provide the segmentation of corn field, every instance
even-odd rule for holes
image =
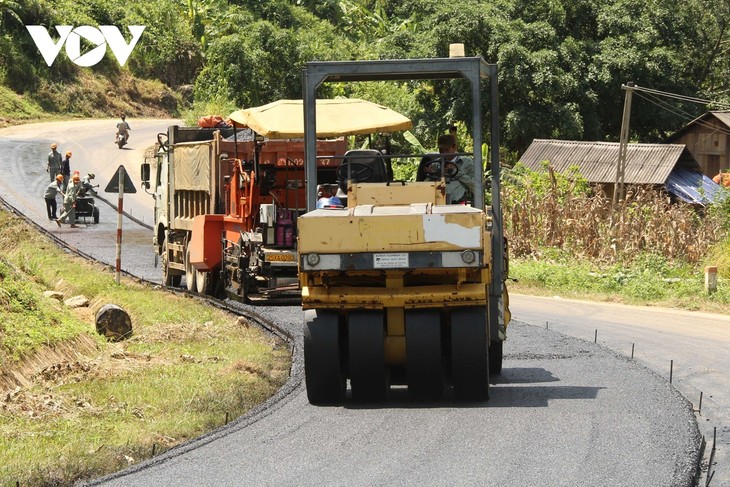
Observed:
[[[652,188],[628,186],[626,198],[614,209],[611,200],[601,188],[589,189],[585,181],[557,174],[548,166],[546,174],[527,171],[504,178],[502,201],[506,235],[509,241],[510,254],[517,257],[532,256],[539,258],[546,249],[559,249],[576,259],[587,259],[607,264],[619,263],[630,264],[640,254],[655,254],[673,262],[699,263],[712,247],[726,236],[727,217],[720,212],[700,211],[687,204],[671,202],[667,194]]]

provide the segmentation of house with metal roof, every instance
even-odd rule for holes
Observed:
[[[671,194],[684,201],[702,205],[714,201],[717,196],[724,193],[723,189],[702,173],[700,166],[684,144],[652,144],[632,143],[627,145],[626,163],[624,179],[626,185],[649,185],[664,188]],[[609,196],[613,194],[619,155],[619,143],[607,142],[574,141],[539,139],[535,139],[520,159],[525,166],[534,171],[544,171],[544,164],[546,160],[555,171],[562,173],[575,166],[583,177],[591,184],[601,184]]]
[[[668,138],[666,142],[685,144],[699,164],[703,173],[712,178],[721,171],[727,172],[730,168],[730,111],[710,111],[691,121]]]

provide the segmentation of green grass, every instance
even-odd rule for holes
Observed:
[[[591,262],[577,260],[554,251],[549,259],[537,261],[532,259],[512,259],[510,263],[510,277],[519,280],[508,284],[511,291],[524,294],[556,295],[577,299],[619,302],[640,305],[655,305],[730,314],[730,283],[720,279],[717,292],[708,295],[704,288],[704,269],[671,263],[656,255],[639,255],[631,266],[611,265],[602,266]]]
[[[38,104],[26,97],[17,94],[6,87],[0,85],[0,128],[5,121],[14,120],[29,120],[43,118],[44,112]]]
[[[0,248],[4,248],[0,264],[0,365],[4,371],[20,367],[25,357],[83,341],[96,346],[96,351],[80,358],[72,355],[55,360],[29,386],[5,392],[0,400],[0,485],[65,485],[109,473],[157,453],[215,428],[237,417],[272,395],[287,380],[290,363],[288,348],[245,322],[192,298],[179,296],[125,279],[116,286],[112,270],[69,256],[11,215],[0,211]],[[122,342],[108,343],[94,331],[93,311],[110,302],[119,305],[132,316],[133,336]],[[48,289],[63,291],[65,297],[82,294],[91,300],[90,309],[75,311],[41,294]]]

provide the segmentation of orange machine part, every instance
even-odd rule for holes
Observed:
[[[222,252],[221,239],[222,235],[224,215],[216,214],[197,215],[193,221],[193,227],[190,245],[190,260],[193,267],[200,271],[211,271],[221,266]]]

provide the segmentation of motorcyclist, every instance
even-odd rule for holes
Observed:
[[[121,122],[117,123],[116,128],[117,128],[117,132],[116,136],[118,137],[119,134],[123,134],[125,143],[128,142],[129,136],[129,131],[131,128],[126,121],[126,117],[123,113],[121,116]],[[116,144],[116,137],[115,142]]]

